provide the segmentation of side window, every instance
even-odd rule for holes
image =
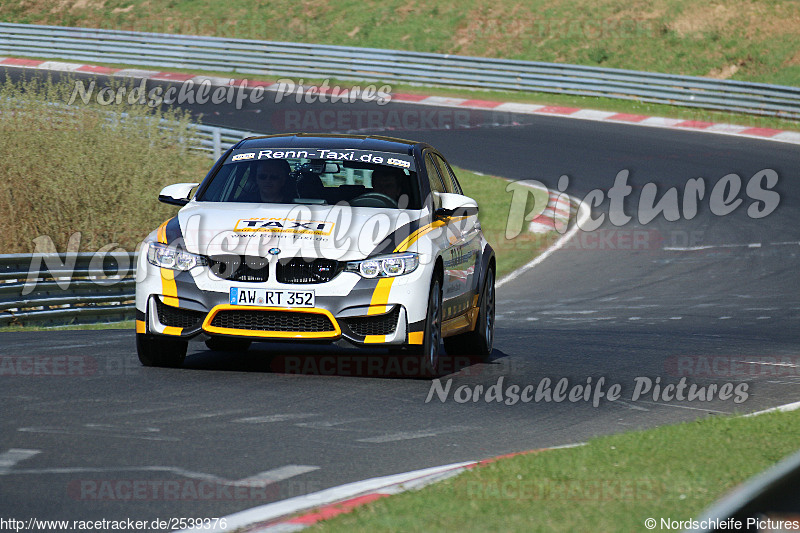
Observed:
[[[439,175],[439,171],[430,154],[427,154],[425,160],[426,168],[430,184],[431,191],[442,193],[447,192],[447,191]]]
[[[444,184],[446,191],[451,193],[462,194],[461,188],[456,179],[452,170],[446,162],[438,155],[434,154],[433,158],[440,171],[440,175],[444,181]]]

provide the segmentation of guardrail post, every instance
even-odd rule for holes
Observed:
[[[220,128],[212,128],[213,156],[215,160],[220,158],[222,154],[221,143],[221,133]]]

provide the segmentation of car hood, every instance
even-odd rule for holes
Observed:
[[[179,211],[178,218],[186,249],[191,252],[204,255],[238,254],[265,257],[272,255],[283,257],[324,257],[340,260],[353,260],[393,251],[400,242],[418,227],[420,219],[427,214],[427,210],[407,210],[325,205],[295,205],[244,203],[192,202]]]

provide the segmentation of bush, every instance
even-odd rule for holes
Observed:
[[[75,87],[75,80],[58,81],[36,79],[13,81],[8,78],[0,87],[0,212],[5,213],[0,234],[0,253],[29,253],[34,251],[34,238],[49,236],[59,252],[64,252],[71,235],[81,231],[80,251],[94,251],[113,242],[131,251],[146,234],[175,213],[175,208],[157,203],[158,191],[167,184],[201,180],[210,165],[210,159],[188,149],[193,141],[187,113],[126,103],[101,106],[92,101],[86,106],[78,99],[72,107],[66,104]]]

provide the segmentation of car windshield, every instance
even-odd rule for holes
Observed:
[[[419,209],[421,202],[413,156],[402,154],[356,150],[335,151],[320,149],[254,149],[233,150],[197,200],[211,202],[233,202],[302,204],[335,204],[344,202],[356,207],[367,207],[401,209]]]

